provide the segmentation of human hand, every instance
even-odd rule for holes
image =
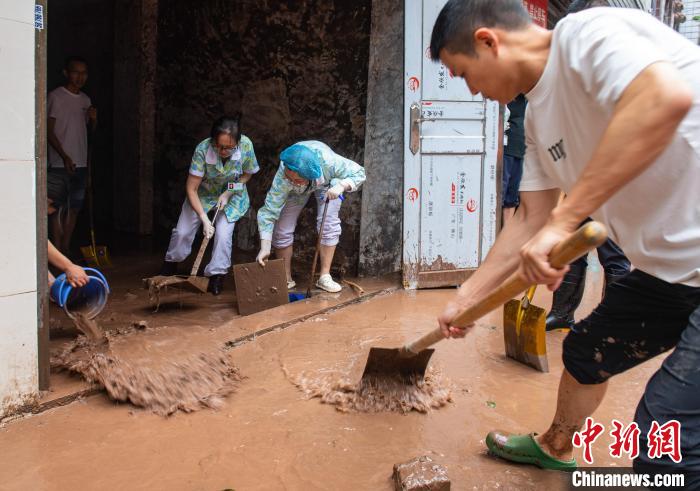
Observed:
[[[261,243],[260,250],[256,258],[256,260],[261,266],[265,266],[265,261],[269,258],[271,251],[271,240],[261,239]]]
[[[442,312],[438,317],[438,323],[443,334],[447,338],[463,338],[474,325],[474,323],[470,323],[469,325],[462,327],[453,326],[452,323],[456,316],[466,308],[465,302],[456,299],[448,302]]]
[[[68,173],[69,174],[74,174],[76,169],[76,166],[71,157],[70,157],[66,155],[63,159],[64,163],[64,167]]]
[[[202,213],[200,216],[202,223],[202,228],[204,236],[209,239],[213,236],[215,232],[215,228],[212,224],[206,213]]]
[[[521,259],[521,264],[518,270],[518,274],[529,284],[546,284],[549,290],[553,291],[557,289],[561,283],[563,277],[569,269],[568,265],[559,269],[553,267],[549,261],[549,255],[554,247],[569,236],[571,232],[555,225],[548,224],[543,227],[534,237],[524,244],[520,251]]]
[[[75,288],[85,286],[89,282],[89,278],[84,269],[81,267],[72,263],[65,269],[66,278],[70,285]]]
[[[326,196],[328,200],[332,200],[336,199],[340,196],[346,191],[345,186],[341,183],[339,183],[333,186],[327,191]]]
[[[87,112],[88,120],[93,124],[97,122],[97,109],[96,107],[91,105],[88,109]]]
[[[221,209],[227,205],[231,198],[233,194],[231,191],[224,191],[219,197],[217,202],[217,206],[220,210]]]

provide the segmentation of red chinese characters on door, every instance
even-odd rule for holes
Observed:
[[[523,2],[535,24],[536,24],[542,27],[547,28],[547,22],[548,0],[523,0]]]

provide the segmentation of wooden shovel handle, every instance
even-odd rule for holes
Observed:
[[[205,236],[202,241],[191,271],[190,276],[196,276],[198,272],[200,265],[202,259],[205,251],[210,240],[211,239]],[[217,207],[214,217],[211,224],[215,224],[219,212],[219,208]]]
[[[550,255],[550,263],[555,267],[560,268],[580,257],[592,249],[602,244],[607,238],[607,232],[604,226],[598,222],[592,221],[585,224],[567,238],[554,247]],[[451,324],[456,327],[463,327],[468,325],[494,310],[521,293],[530,286],[515,271],[503,284],[494,290],[479,302],[459,313],[454,319]],[[436,328],[417,340],[405,346],[404,350],[416,354],[444,338],[440,328]]]

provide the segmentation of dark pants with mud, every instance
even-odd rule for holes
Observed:
[[[669,350],[675,348],[648,382],[643,396],[637,407],[635,419],[640,429],[640,454],[634,464],[637,472],[685,472],[687,489],[700,489],[700,288],[668,283],[636,269],[615,283],[609,285],[602,303],[585,319],[577,323],[564,341],[563,358],[566,369],[580,384],[596,384]],[[667,456],[657,459],[648,458],[647,435],[654,420],[662,425],[671,420],[681,422],[681,463],[675,463]]]

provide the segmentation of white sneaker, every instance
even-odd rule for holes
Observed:
[[[296,282],[292,279],[287,281],[287,286],[288,290],[289,290],[293,289],[296,285]]]
[[[316,284],[317,287],[329,292],[334,293],[341,291],[342,287],[341,285],[335,282],[332,278],[330,274],[325,274],[320,277]]]

